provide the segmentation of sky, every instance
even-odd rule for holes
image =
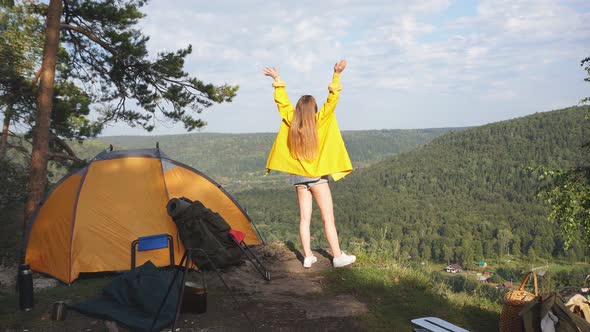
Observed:
[[[148,44],[150,52],[171,51],[191,45],[194,51],[187,58],[185,70],[203,81],[218,84],[228,83],[241,86],[232,103],[214,105],[199,115],[209,124],[200,132],[237,133],[276,132],[281,122],[273,100],[272,79],[261,74],[265,66],[277,67],[286,85],[292,103],[305,94],[313,94],[320,103],[326,98],[334,64],[344,57],[349,64],[342,75],[343,91],[336,111],[341,130],[401,129],[475,126],[576,105],[580,99],[590,96],[590,83],[582,81],[587,75],[579,62],[590,54],[590,0],[424,0],[418,1],[376,0],[268,1],[226,1],[152,0],[142,9],[147,17],[141,20],[140,29],[151,38]],[[182,126],[158,121],[152,133],[118,124],[105,129],[102,135],[157,135],[186,133]]]

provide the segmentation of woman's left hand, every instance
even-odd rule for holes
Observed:
[[[277,69],[273,67],[272,68],[268,67],[265,67],[263,71],[266,76],[270,76],[271,77],[276,81],[280,80],[279,79],[279,73]]]

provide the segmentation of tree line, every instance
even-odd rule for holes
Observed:
[[[469,264],[483,259],[508,255],[520,255],[531,258],[561,258],[571,260],[583,260],[586,249],[581,241],[573,241],[569,249],[565,250],[564,241],[557,225],[546,221],[550,208],[535,196],[543,185],[529,169],[541,165],[564,167],[581,162],[581,146],[590,133],[585,122],[588,107],[573,107],[491,124],[458,132],[450,132],[417,149],[394,157],[365,169],[357,170],[346,178],[332,185],[337,223],[341,237],[350,244],[370,245],[383,238],[391,247],[386,249],[397,258],[457,262]],[[287,184],[273,188],[259,189],[238,193],[237,197],[268,237],[297,241],[296,227],[298,218],[297,205],[293,190]],[[316,213],[314,222],[317,246],[324,246],[320,217]],[[580,233],[574,237],[582,238]]]

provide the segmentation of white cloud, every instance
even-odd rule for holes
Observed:
[[[416,114],[428,114],[430,108],[449,113],[447,117],[439,117],[442,126],[453,126],[454,114],[462,114],[462,126],[468,118],[473,123],[490,117],[479,117],[478,110],[500,107],[507,110],[514,106],[514,115],[525,110],[521,104],[506,104],[520,98],[530,101],[527,110],[543,111],[543,105],[554,105],[554,100],[578,102],[574,95],[584,88],[579,60],[588,54],[587,46],[590,38],[590,6],[586,1],[567,0],[478,0],[469,16],[459,17],[449,14],[454,7],[474,3],[445,0],[414,1],[342,0],[283,2],[251,1],[247,2],[225,1],[195,4],[191,1],[151,1],[146,9],[148,16],[142,23],[144,32],[151,37],[149,47],[153,50],[172,50],[192,44],[194,49],[187,63],[188,70],[206,82],[239,84],[241,88],[233,104],[215,107],[216,111],[204,112],[212,131],[244,131],[239,127],[232,127],[233,123],[248,122],[257,117],[249,131],[272,131],[276,129],[276,119],[268,116],[268,107],[273,108],[270,81],[260,73],[264,66],[277,66],[292,95],[307,93],[325,95],[333,64],[341,57],[346,57],[350,63],[343,76],[344,97],[353,95],[367,101],[372,116],[352,121],[359,128],[384,128],[392,116],[387,95],[396,94],[396,105],[425,108],[411,113],[413,117],[391,123],[404,123],[411,127],[423,127],[424,120]],[[434,107],[441,97],[466,101],[464,106]],[[231,121],[223,123],[222,118],[235,108]],[[555,82],[556,72],[560,74],[564,82]],[[347,103],[340,103],[339,108],[347,109]],[[485,107],[475,107],[479,103],[485,103]]]
[[[390,38],[395,44],[403,49],[410,48],[415,44],[415,40],[420,34],[429,33],[434,31],[434,27],[432,25],[424,24],[417,23],[415,17],[411,16],[404,16],[400,18],[400,20],[395,22],[390,26],[388,28],[391,34]]]
[[[496,81],[490,82],[488,90],[483,93],[482,97],[486,100],[494,102],[501,101],[509,101],[518,98],[518,93],[513,87],[511,82],[506,80],[498,80]]]
[[[424,0],[422,1],[416,1],[410,4],[411,10],[418,12],[436,12],[448,8],[450,4],[450,0]]]
[[[487,55],[488,51],[489,50],[485,47],[477,46],[472,46],[474,47],[470,47],[466,50],[466,54],[465,63],[467,68],[473,68]]]

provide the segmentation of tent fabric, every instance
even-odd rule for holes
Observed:
[[[86,168],[65,177],[56,184],[39,207],[30,222],[27,238],[25,260],[33,270],[49,274],[68,284],[77,279],[80,273],[91,272],[122,271],[130,270],[131,242],[142,236],[166,233],[174,238],[175,260],[178,265],[185,249],[178,238],[178,230],[165,209],[169,198],[182,197],[200,201],[210,209],[220,214],[233,228],[246,233],[246,243],[252,245],[262,243],[249,217],[221,186],[197,170],[169,158],[158,149],[128,150],[106,151],[97,155]],[[168,249],[162,249],[137,253],[137,263],[149,259],[158,266],[169,265]]]
[[[107,150],[103,151],[95,156],[92,160],[105,160],[121,158],[128,157],[156,157],[166,159],[171,159],[162,151],[158,149],[145,148],[145,149],[120,150],[113,150],[109,151]]]
[[[162,302],[166,298],[152,330],[159,331],[174,321],[182,280],[181,276],[174,279],[174,271],[159,271],[152,262],[148,261],[141,266],[119,276],[103,289],[102,295],[70,306],[79,312],[104,319],[116,321],[135,331],[149,331]],[[166,293],[172,281],[175,281],[167,298]]]
[[[69,260],[71,232],[72,230],[72,219],[74,215],[75,203],[75,199],[71,198],[76,197],[83,175],[78,173],[68,177],[56,185],[55,189],[50,193],[51,197],[43,205],[43,209],[38,209],[34,220],[36,220],[34,231],[30,232],[26,243],[35,244],[27,247],[27,258],[32,262],[36,262],[31,266],[42,267],[45,273],[55,276],[62,276],[62,278],[57,278],[63,281],[69,281],[63,272],[70,270]],[[56,257],[60,257],[60,259],[53,259]]]

